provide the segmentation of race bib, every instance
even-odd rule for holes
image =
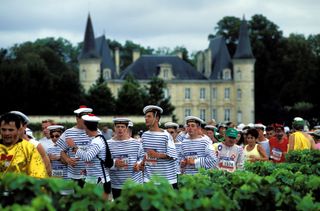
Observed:
[[[271,153],[270,157],[274,160],[276,161],[280,161],[282,156],[282,151],[281,151],[277,148],[273,148],[271,152]]]
[[[198,158],[197,153],[198,152],[188,152],[190,153],[186,153],[185,156],[186,159],[190,159],[194,160]],[[195,168],[195,165],[194,164],[192,165],[189,164],[188,166],[191,168]]]
[[[157,159],[157,158],[152,157],[147,154],[149,153],[146,153],[145,165],[153,166],[157,165],[158,160]]]
[[[223,170],[225,170],[229,172],[234,172],[236,170],[236,166],[235,161],[229,160],[221,160],[219,163],[219,168]]]
[[[59,170],[54,170],[53,168],[52,173],[52,177],[56,177],[61,178],[63,177],[63,170],[57,169]]]
[[[129,159],[128,155],[124,154],[126,155],[120,155],[114,158],[118,159],[116,160],[121,160],[124,165],[123,167],[117,167],[118,170],[126,170],[128,169]]]

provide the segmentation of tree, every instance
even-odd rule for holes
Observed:
[[[88,92],[87,99],[87,104],[92,108],[93,108],[95,114],[100,115],[113,115],[115,112],[115,106],[116,102],[114,98],[110,89],[105,82],[98,82],[91,87]]]
[[[174,110],[174,106],[170,103],[170,97],[165,98],[164,93],[164,89],[166,89],[166,86],[165,81],[157,77],[154,77],[149,83],[149,94],[147,100],[148,101],[144,104],[157,105],[164,109],[163,115],[170,115],[172,114]]]
[[[145,91],[140,87],[139,82],[135,80],[133,76],[129,75],[128,75],[125,80],[125,81],[118,94],[118,98],[116,102],[116,113],[119,115],[140,115],[142,114],[142,110],[144,106],[144,100],[146,96]]]

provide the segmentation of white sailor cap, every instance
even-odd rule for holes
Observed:
[[[164,124],[165,128],[171,128],[178,129],[179,127],[180,126],[176,123],[172,122],[168,122]]]
[[[50,131],[59,130],[63,130],[64,128],[64,126],[60,125],[51,125],[46,128]]]
[[[73,111],[75,112],[73,113],[78,114],[83,113],[86,112],[84,113],[89,113],[93,111],[93,109],[91,108],[86,107],[88,106],[82,105],[77,109]]]
[[[203,120],[195,116],[189,116],[185,117],[185,119],[186,124],[189,122],[194,122],[199,123],[200,126],[203,122]]]
[[[114,124],[122,124],[129,125],[129,122],[131,122],[131,120],[127,118],[121,117],[117,118],[114,118],[113,121]]]
[[[31,129],[30,128],[26,128],[26,130],[25,131],[27,136],[33,139],[35,139],[35,136],[34,138],[33,133]]]
[[[163,109],[161,107],[153,105],[147,105],[149,106],[145,106],[143,109],[143,113],[146,114],[147,112],[155,110],[160,112],[161,115],[163,113]]]
[[[93,114],[85,114],[87,115],[83,115],[82,118],[84,121],[91,122],[99,122],[100,120],[101,119]]]
[[[215,131],[217,131],[217,127],[216,127],[213,125],[207,125],[203,128]]]
[[[256,123],[258,124],[254,124],[254,128],[262,129],[265,130],[266,126],[260,123]]]
[[[28,124],[30,121],[30,119],[23,113],[19,111],[11,111],[8,113],[12,113],[17,115],[21,117],[23,121],[24,124]]]
[[[130,121],[129,120],[128,127],[133,127],[133,123],[134,122]]]

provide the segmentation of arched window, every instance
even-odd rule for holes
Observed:
[[[237,113],[237,120],[238,124],[242,122],[242,111],[239,110]]]
[[[223,72],[223,79],[226,80],[230,80],[231,78],[231,73],[230,69],[224,69]]]

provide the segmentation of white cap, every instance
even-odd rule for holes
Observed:
[[[241,123],[235,128],[239,131],[242,131],[245,126],[245,124]]]
[[[117,118],[114,118],[113,121],[114,124],[124,124],[129,125],[129,122],[131,122],[131,120],[127,118],[121,117]]]
[[[176,123],[172,122],[168,122],[164,124],[165,128],[173,128],[178,129],[179,127],[180,126]]]
[[[134,125],[132,121],[129,121],[128,126],[129,127],[133,127],[133,125]]]
[[[160,112],[161,115],[163,113],[163,109],[161,107],[153,105],[149,105],[143,108],[143,113],[145,114],[150,111],[155,110],[161,111]]]
[[[254,128],[259,128],[265,130],[266,126],[260,123],[256,124],[254,124]]]
[[[85,121],[92,122],[99,122],[100,120],[101,119],[93,114],[88,114],[83,116],[82,115],[82,119]]]
[[[204,123],[203,122],[203,120],[195,116],[189,116],[185,117],[185,119],[186,124],[189,122],[198,122],[200,124]]]
[[[78,109],[74,110],[74,111],[75,114],[79,114],[84,112],[89,113],[93,111],[93,109],[86,107],[88,106],[81,105]]]
[[[23,113],[19,111],[11,111],[8,113],[12,113],[15,114],[19,116],[23,119],[24,122],[22,123],[27,124],[30,122],[30,119]]]
[[[35,139],[35,136],[34,138],[33,133],[31,129],[27,128],[26,128],[25,132],[26,130],[26,135],[32,138],[33,139]]]
[[[64,126],[60,125],[51,125],[46,128],[51,131],[51,130],[55,130],[59,129],[63,130],[64,128]]]
[[[290,132],[290,128],[287,126],[284,127],[284,132],[286,133]]]
[[[217,129],[218,128],[213,125],[206,125],[204,128],[206,129],[217,130]]]

